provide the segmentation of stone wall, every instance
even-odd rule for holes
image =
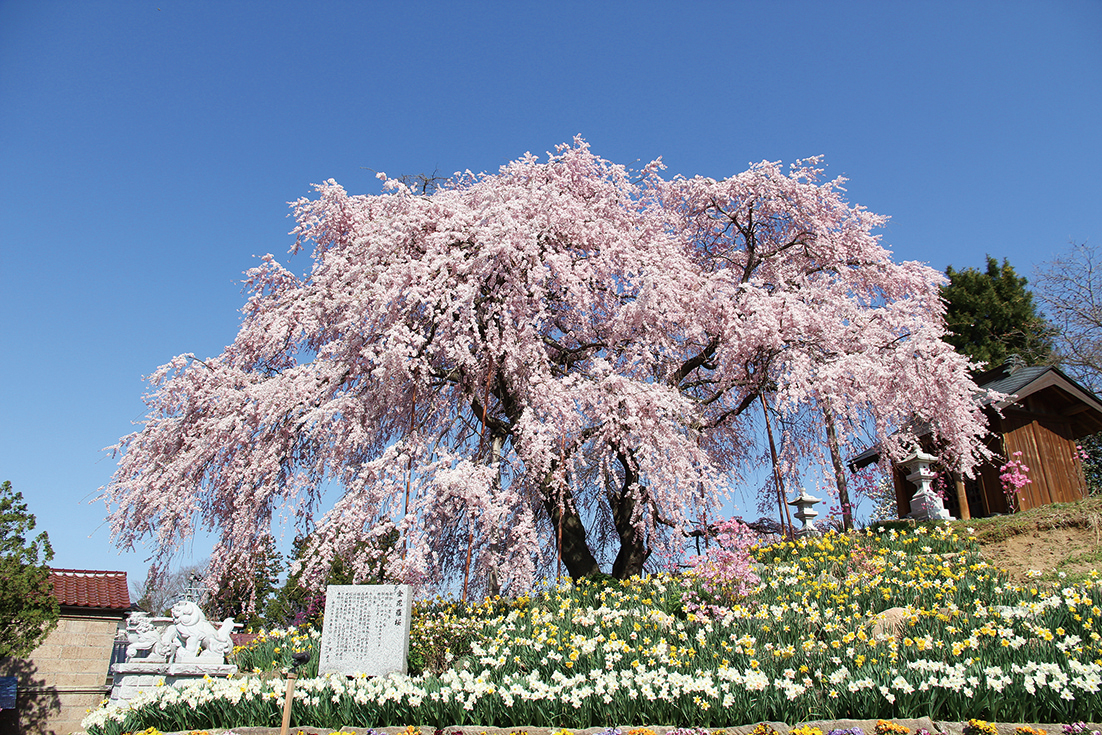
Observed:
[[[116,617],[69,614],[63,613],[56,628],[28,659],[6,659],[0,662],[0,675],[18,676],[17,720],[10,714],[0,722],[0,735],[19,734],[65,735],[80,730],[80,723],[89,709],[99,706],[109,693],[108,677],[111,654],[120,618]]]

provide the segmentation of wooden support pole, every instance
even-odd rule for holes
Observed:
[[[561,584],[562,556],[561,550],[562,538],[562,523],[564,512],[563,494],[560,487],[559,500],[559,510],[557,528],[557,553],[556,584]],[[564,460],[564,437],[560,433],[560,448],[559,465],[563,472],[563,482],[565,482],[566,474]]]
[[[832,409],[828,404],[823,406],[823,411],[829,448],[841,507],[844,532],[853,530],[853,517],[844,465],[842,460]]]
[[[971,516],[967,496],[965,484],[962,477],[958,473],[953,473],[953,477],[959,508],[960,520],[970,520]]]
[[[470,526],[468,544],[464,572],[464,577],[461,600],[465,603],[467,599],[470,565],[474,539],[474,533],[473,522],[468,517],[468,525]]]
[[[288,735],[289,732],[295,682],[298,676],[294,673],[288,673],[286,681],[286,690],[280,735]]]
[[[489,394],[494,372],[494,363],[491,355],[489,362],[484,395],[482,419],[482,426],[478,448],[477,457],[481,459],[481,454],[485,441],[486,431],[489,419]],[[462,602],[467,602],[469,577],[475,533],[471,510],[468,506],[468,516],[469,534],[464,571],[464,578],[462,590]]]
[[[407,474],[405,486],[405,496],[403,516],[403,520],[408,516],[410,500],[410,490],[412,470],[412,451],[407,462]],[[412,439],[415,422],[416,392],[416,385],[412,388],[411,405],[409,434]],[[402,559],[405,560],[408,546],[408,537],[403,538],[402,551]]]

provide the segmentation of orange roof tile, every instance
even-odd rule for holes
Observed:
[[[124,610],[130,608],[130,603],[126,572],[65,569],[51,569],[50,580],[53,585],[54,594],[60,605],[65,606],[103,609]]]

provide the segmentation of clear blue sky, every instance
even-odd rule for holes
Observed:
[[[118,555],[101,523],[106,509],[90,503],[115,466],[103,452],[143,416],[143,377],[178,353],[217,354],[237,331],[241,274],[269,251],[298,272],[309,266],[306,255],[291,257],[287,202],[311,193],[310,184],[333,177],[353,194],[379,191],[372,168],[392,175],[492,169],[529,151],[541,154],[581,133],[599,155],[625,165],[662,156],[671,173],[724,177],[764,159],[785,161],[823,153],[830,174],[848,176],[850,200],[893,218],[882,234],[897,258],[922,260],[937,268],[982,266],[985,253],[1007,258],[1024,275],[1072,241],[1102,242],[1102,2],[692,2],[482,3],[77,1],[3,0],[0,7],[0,268],[3,281],[0,371],[0,475],[23,493],[57,550],[54,566],[126,570],[132,579],[145,577],[145,553]]]

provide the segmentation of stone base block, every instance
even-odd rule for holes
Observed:
[[[208,676],[213,677],[228,677],[238,672],[236,665],[189,663],[176,664],[135,662],[112,665],[113,683],[110,698],[112,702],[129,701],[144,691],[148,691],[161,686],[182,686]]]

